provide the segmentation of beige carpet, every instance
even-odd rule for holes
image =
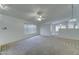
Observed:
[[[16,43],[16,46],[12,47],[6,51],[5,51],[1,54],[10,55],[72,55],[79,54],[79,41],[77,40],[68,39],[60,38],[55,36],[49,37],[40,36],[36,36],[29,39],[26,39],[22,41]]]

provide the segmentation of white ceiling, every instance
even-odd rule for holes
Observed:
[[[10,16],[15,17],[26,20],[31,21],[29,22],[40,23],[52,21],[58,21],[63,19],[63,20],[69,17],[71,17],[72,13],[71,9],[72,11],[72,5],[70,4],[9,4],[5,6],[8,6],[9,9],[8,10],[4,10],[0,9],[0,13]],[[45,16],[45,20],[40,22],[41,21],[37,21],[36,16],[36,12],[38,11],[42,11],[43,13],[44,18]]]

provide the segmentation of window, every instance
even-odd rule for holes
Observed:
[[[68,24],[68,28],[70,29],[74,29],[74,24]]]
[[[67,22],[69,22],[68,25],[69,30],[70,29],[74,29],[74,27],[77,21],[76,19],[72,19]]]
[[[66,25],[60,24],[60,29],[66,29]]]
[[[56,32],[58,32],[60,28],[60,25],[56,25]]]
[[[28,34],[36,33],[37,29],[36,31],[36,25],[30,24],[26,24],[24,25],[25,33]]]
[[[56,25],[56,32],[58,32],[60,28],[61,29],[66,29],[66,25],[65,25],[60,24]]]
[[[79,29],[79,24],[76,24],[75,27],[75,29]]]
[[[66,27],[67,26],[63,25],[62,24],[61,29],[66,29]]]

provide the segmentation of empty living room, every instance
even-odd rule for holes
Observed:
[[[0,54],[3,55],[79,55],[79,4],[0,4]]]

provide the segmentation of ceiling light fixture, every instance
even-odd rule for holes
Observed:
[[[4,4],[0,4],[0,8],[4,10],[7,10],[9,8]]]
[[[45,17],[41,16],[40,16],[36,18],[38,19],[36,20],[40,21],[45,20]]]
[[[74,16],[74,5],[72,3],[72,11],[71,20],[70,18],[69,22],[76,22],[77,20]]]
[[[76,19],[73,19],[69,20],[69,22],[73,22],[78,21]]]
[[[40,16],[36,18],[38,19],[36,20],[40,21],[45,20],[45,17],[41,16]]]
[[[42,21],[42,19],[40,18],[37,19],[38,21]]]
[[[70,22],[71,21],[76,21],[75,17],[74,16],[74,5],[72,3],[72,14]]]
[[[41,18],[42,18],[42,16],[38,16]]]

